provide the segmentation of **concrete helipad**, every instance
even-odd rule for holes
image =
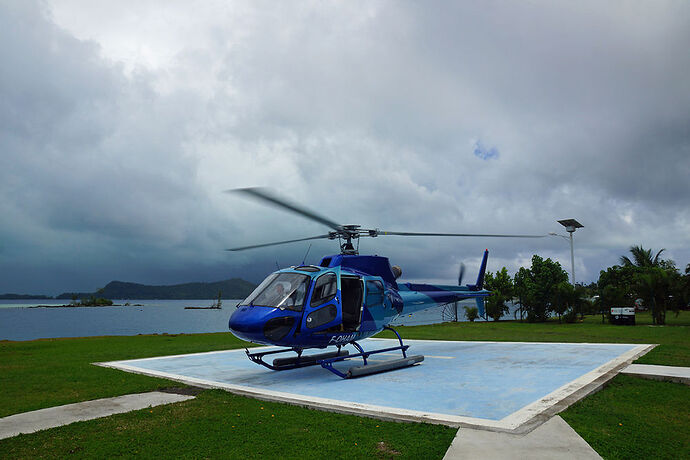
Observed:
[[[103,363],[98,365],[149,375],[163,377],[193,385],[224,389],[239,394],[330,410],[396,420],[421,421],[457,426],[467,426],[502,431],[528,431],[569,405],[598,388],[634,359],[650,350],[654,345],[496,342],[463,342],[408,340],[410,354],[424,354],[424,362],[412,367],[356,379],[344,380],[318,366],[277,372],[271,371],[248,360],[243,349]],[[398,341],[386,339],[369,339],[361,342],[365,350],[391,346]],[[400,353],[373,356],[371,360],[393,359]],[[344,368],[361,364],[361,360],[352,359],[340,364]]]

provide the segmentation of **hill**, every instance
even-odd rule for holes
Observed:
[[[0,294],[0,300],[21,300],[42,299],[40,300],[47,299],[51,299],[53,298],[45,295],[24,294],[20,294],[9,293],[5,294]]]
[[[71,299],[75,296],[80,299],[92,296],[113,299],[216,299],[220,290],[223,299],[239,299],[247,297],[257,285],[238,278],[214,282],[199,282],[162,286],[147,285],[120,281],[112,281],[103,288],[93,293],[72,293],[68,292],[58,295],[56,299]]]

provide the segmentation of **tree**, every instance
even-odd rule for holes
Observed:
[[[512,279],[508,274],[506,267],[504,267],[494,275],[488,271],[485,276],[485,286],[491,293],[486,302],[486,311],[488,316],[497,321],[505,314],[509,312],[509,308],[507,304],[513,297],[514,288]]]
[[[652,249],[645,249],[641,246],[631,246],[629,249],[634,260],[632,260],[626,256],[620,256],[621,265],[625,267],[635,267],[639,268],[650,267],[658,267],[661,261],[660,258],[661,253],[666,249],[662,249],[657,252],[656,256],[652,257]]]
[[[552,310],[559,315],[559,322],[560,324],[562,315],[574,304],[575,291],[572,285],[567,280],[559,283],[554,287],[552,301]]]
[[[573,306],[576,312],[580,314],[580,320],[584,319],[585,314],[597,313],[593,309],[593,305],[590,299],[596,294],[596,284],[592,282],[588,287],[577,283],[574,287],[574,304]]]
[[[665,324],[666,311],[668,307],[675,309],[679,308],[687,297],[683,278],[679,273],[673,261],[661,259],[661,255],[664,249],[659,250],[655,256],[651,249],[646,249],[639,245],[630,247],[631,258],[625,255],[620,257],[621,266],[610,267],[605,271],[601,271],[598,286],[602,310],[616,305],[629,306],[634,305],[635,299],[640,298],[650,307],[654,324]]]
[[[530,269],[521,269],[516,275],[516,279],[515,284],[521,303],[527,314],[527,320],[530,322],[543,322],[547,320],[552,308],[557,284],[568,281],[568,275],[558,262],[550,260],[550,258],[544,259],[537,255],[533,255]]]
[[[523,267],[521,267],[515,275],[513,284],[514,286],[514,294],[517,298],[519,306],[518,310],[516,311],[516,315],[519,311],[520,317],[520,321],[524,320],[523,319],[524,308],[524,304],[528,299],[529,291],[528,287],[529,281],[529,270]]]
[[[662,325],[665,324],[665,318],[667,303],[670,293],[670,284],[671,276],[669,272],[659,267],[646,267],[637,272],[634,279],[635,282],[634,287],[636,293],[649,305],[651,305],[651,310],[654,324]]]
[[[636,298],[632,288],[633,284],[633,280],[636,270],[635,265],[620,266],[616,265],[600,271],[599,280],[597,284],[598,288],[599,302],[602,313],[611,307],[616,306],[633,306]]]

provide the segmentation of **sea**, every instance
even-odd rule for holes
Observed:
[[[97,307],[59,307],[45,308],[38,305],[64,305],[64,300],[44,299],[46,300],[0,300],[0,340],[23,341],[47,338],[82,337],[112,335],[165,334],[229,332],[228,327],[229,317],[241,300],[222,300],[222,309],[185,309],[185,307],[209,307],[213,300],[113,300],[121,306]],[[444,307],[436,307],[400,316],[391,324],[395,326],[435,324],[450,321],[466,321],[463,307],[475,305],[472,299],[458,302]],[[513,319],[513,306],[510,313],[506,318]]]

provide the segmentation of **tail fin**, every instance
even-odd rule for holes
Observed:
[[[483,286],[486,268],[488,257],[488,249],[486,249],[484,253],[477,280],[476,285],[467,285],[472,290],[479,290],[483,289]],[[483,302],[481,308],[483,311]],[[479,304],[478,307],[479,309]]]

